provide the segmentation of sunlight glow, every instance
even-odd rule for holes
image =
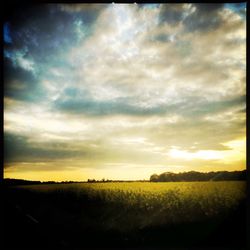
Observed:
[[[219,151],[211,150],[201,150],[194,152],[190,152],[183,150],[181,150],[175,147],[170,150],[168,154],[170,156],[174,158],[181,158],[187,160],[201,159],[202,160],[219,160],[223,163],[228,162],[236,162],[240,160],[246,160],[246,137],[240,139],[227,142],[222,144],[223,145],[228,146],[231,148],[228,150],[223,150]]]
[[[221,159],[223,158],[223,154],[222,156],[219,151],[209,150],[201,150],[193,153],[191,152],[175,149],[171,149],[169,153],[170,156],[176,158],[182,158],[187,160],[200,159],[208,160],[217,159]]]

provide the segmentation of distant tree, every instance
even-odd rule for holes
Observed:
[[[49,184],[55,184],[57,182],[53,181],[46,181],[42,183]]]
[[[87,182],[92,183],[97,181],[94,179],[88,179]]]
[[[159,175],[155,174],[151,175],[150,180],[152,182],[166,182],[187,181],[208,181],[237,180],[246,180],[246,170],[242,171],[235,171],[231,172],[225,171],[212,172],[204,173],[193,171],[186,172],[180,173],[165,172]]]
[[[41,184],[41,182],[39,181],[32,181],[20,179],[15,179],[5,178],[7,179],[3,179],[3,184],[6,185],[32,185]]]
[[[151,182],[155,182],[159,181],[158,178],[159,180],[159,176],[157,174],[153,174],[152,176],[151,174],[150,180]]]

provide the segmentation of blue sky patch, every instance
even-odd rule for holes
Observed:
[[[10,43],[10,44],[12,43],[12,39],[10,33],[10,25],[9,23],[5,23],[4,26],[3,30],[4,36],[4,42],[6,43]]]

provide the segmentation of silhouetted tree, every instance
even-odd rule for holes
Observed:
[[[155,182],[157,182],[159,178],[160,177],[156,174],[153,174],[152,176],[151,174],[150,181]]]
[[[204,173],[193,171],[178,173],[166,172],[159,175],[155,174],[151,175],[150,180],[152,182],[166,182],[187,181],[212,181],[233,180],[246,180],[246,170],[242,171],[235,171],[231,172],[225,171],[212,172]]]

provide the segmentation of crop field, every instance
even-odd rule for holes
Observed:
[[[17,204],[30,214],[40,223],[58,231],[64,240],[58,239],[62,244],[73,244],[77,246],[85,244],[98,244],[98,240],[92,241],[93,237],[100,240],[104,246],[109,245],[143,246],[148,245],[159,246],[178,245],[180,237],[185,245],[193,246],[201,239],[201,244],[211,242],[211,238],[218,244],[217,231],[226,230],[227,223],[231,223],[233,231],[240,231],[240,228],[236,228],[235,221],[230,219],[235,215],[246,199],[246,181],[226,181],[224,182],[183,182],[161,183],[139,182],[83,183],[65,184],[45,184],[15,187],[8,189],[8,198],[11,198],[11,202]],[[235,245],[243,242],[237,242],[238,238],[234,233]]]

